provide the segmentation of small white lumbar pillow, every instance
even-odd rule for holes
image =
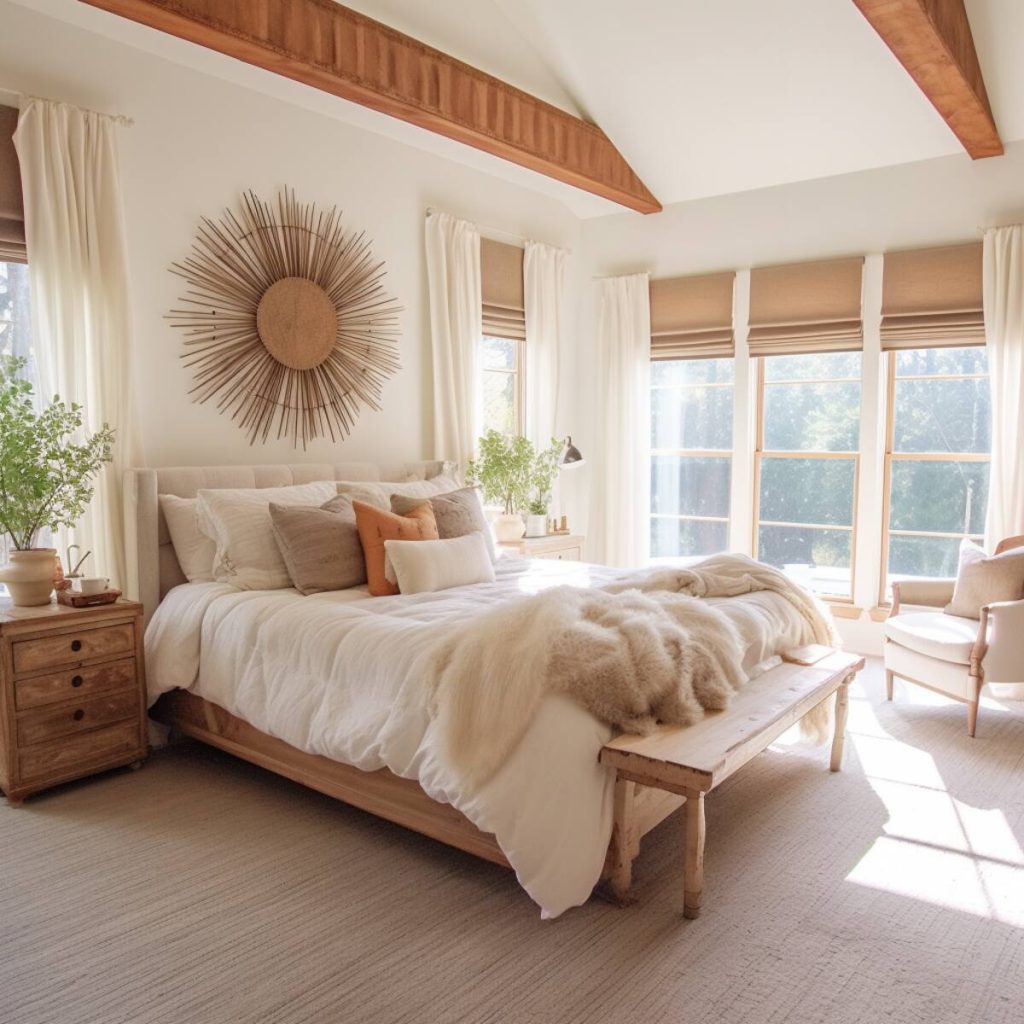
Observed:
[[[169,494],[161,494],[159,499],[177,559],[184,575],[192,583],[213,581],[213,567],[216,554],[216,546],[213,540],[201,531],[198,518],[198,498],[184,498]]]
[[[390,582],[396,583],[402,594],[428,593],[460,586],[496,580],[494,569],[483,535],[477,531],[460,537],[441,540],[413,541],[385,540],[385,574]]]
[[[273,488],[215,489],[201,489],[198,493],[198,512],[200,529],[217,543],[213,569],[213,579],[246,590],[279,589],[290,587],[292,582],[274,537],[270,508],[272,502],[279,505],[320,505],[336,495],[336,485],[334,480],[307,484]]]

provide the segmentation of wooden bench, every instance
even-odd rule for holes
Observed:
[[[613,894],[624,898],[630,888],[632,867],[645,826],[631,818],[631,809],[638,805],[637,787],[647,787],[685,798],[684,917],[699,917],[703,886],[705,833],[704,797],[813,709],[835,695],[835,721],[830,760],[831,771],[840,770],[848,705],[848,688],[865,659],[818,646],[788,653],[782,664],[753,680],[735,696],[727,710],[708,713],[702,720],[688,727],[663,727],[648,736],[621,735],[602,748],[601,763],[616,769],[616,825],[612,840],[610,884]]]

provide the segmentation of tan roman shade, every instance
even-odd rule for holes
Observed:
[[[13,140],[13,134],[16,129],[19,113],[16,108],[0,105],[0,261],[13,262],[27,262],[20,168]]]
[[[732,320],[734,272],[650,280],[651,358],[655,360],[714,358],[733,358],[735,349]]]
[[[980,345],[985,344],[982,273],[982,243],[888,253],[884,257],[881,341],[883,350]]]
[[[862,350],[863,344],[861,304],[862,257],[849,259],[755,268],[751,271],[749,332],[748,341],[751,356],[762,356]]]
[[[482,308],[482,330],[485,335],[515,340],[525,340],[524,261],[524,252],[522,248],[488,239],[480,238],[480,249]]]

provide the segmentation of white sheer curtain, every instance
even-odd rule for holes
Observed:
[[[560,341],[562,332],[566,251],[543,243],[526,241],[524,257],[524,292],[526,331],[525,367],[526,371],[525,434],[538,448],[547,447],[556,431]]]
[[[64,401],[80,403],[86,428],[93,431],[106,422],[117,430],[113,461],[98,477],[92,503],[75,529],[57,540],[59,545],[72,540],[94,553],[87,570],[108,576],[116,586],[127,580],[120,481],[125,468],[141,463],[131,379],[131,327],[125,235],[119,174],[116,119],[56,102],[32,98],[24,99],[14,138],[21,168],[29,264],[33,333],[43,396],[58,394]]]
[[[992,401],[993,431],[989,494],[986,528],[986,545],[989,551],[1003,538],[1024,534],[1024,228],[1017,225],[990,229],[985,232],[983,258],[984,292],[983,299]]]
[[[477,370],[481,340],[481,283],[479,230],[472,224],[440,212],[429,212],[426,222],[426,247],[433,369],[434,419],[434,458],[456,461],[463,470],[473,454],[480,421],[478,405]]]
[[[600,560],[612,566],[639,566],[647,563],[649,552],[650,438],[650,318],[648,277],[647,273],[601,280],[597,348],[599,390],[598,429],[600,472],[596,514],[592,517],[596,527],[595,548]]]

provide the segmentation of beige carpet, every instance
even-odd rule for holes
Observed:
[[[518,1024],[665,1022],[832,1024],[860,1022],[1015,1022],[1024,1014],[1024,706],[983,707],[977,740],[965,736],[963,708],[901,686],[895,705],[881,702],[878,666],[874,665],[853,706],[845,773],[828,775],[821,750],[794,745],[767,752],[709,798],[706,912],[697,923],[680,919],[679,823],[672,818],[647,840],[638,868],[638,905],[623,910],[597,900],[546,923],[509,874],[204,748],[186,747],[156,755],[139,773],[117,772],[38,797],[19,809],[0,807],[0,1020],[7,1024],[191,1024],[336,1022]]]

